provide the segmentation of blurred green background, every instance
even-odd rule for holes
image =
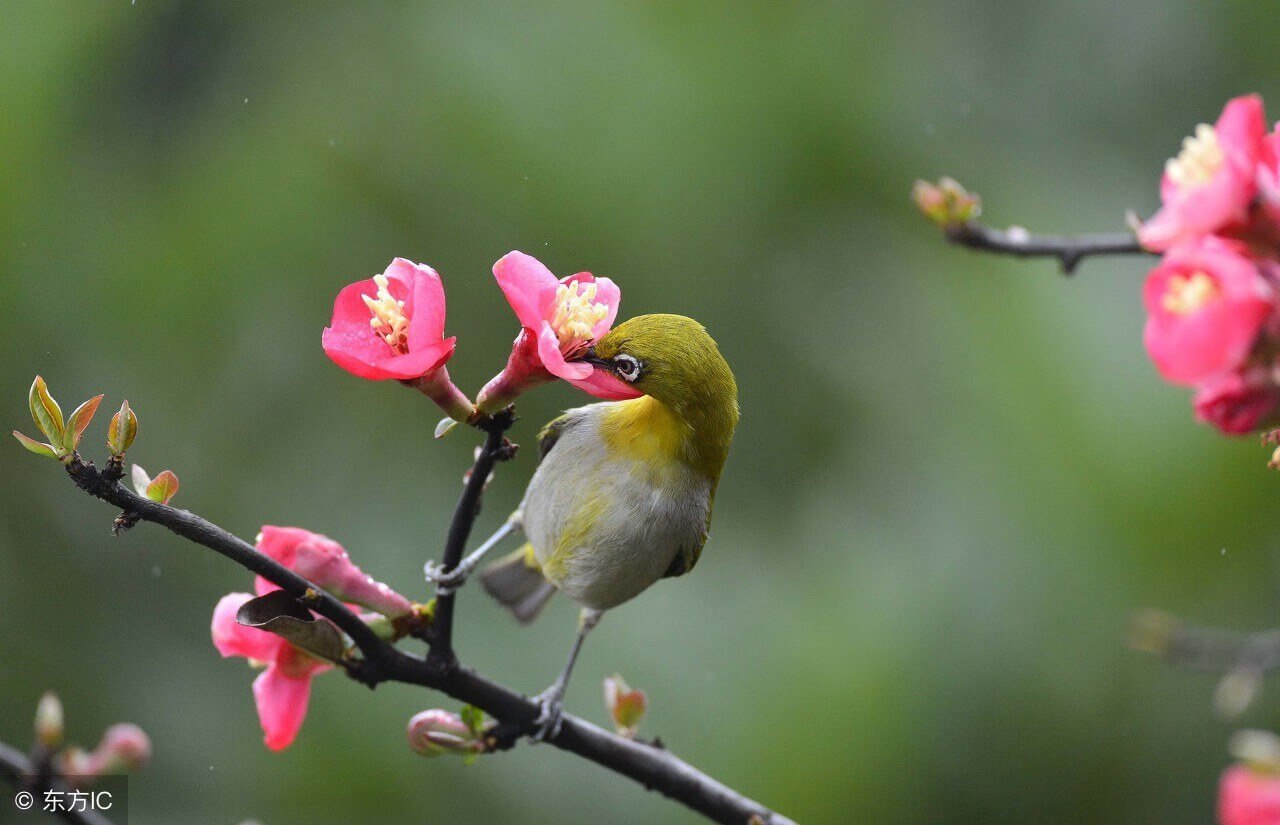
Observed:
[[[1280,108],[1280,7],[1242,2],[499,3],[46,2],[9,4],[0,34],[0,407],[5,429],[31,430],[24,393],[38,371],[66,406],[101,391],[108,411],[128,397],[142,423],[130,460],[181,475],[180,503],[250,539],[263,523],[306,526],[342,541],[369,573],[418,598],[477,438],[463,430],[433,442],[436,409],[394,383],[365,383],[332,366],[318,345],[337,290],[403,256],[432,264],[446,280],[455,379],[471,393],[500,368],[517,326],[489,271],[510,248],[535,254],[560,276],[585,269],[620,282],[623,317],[653,311],[688,313],[708,325],[739,376],[743,417],[719,496],[712,540],[692,577],[665,582],[608,616],[585,648],[567,708],[603,724],[600,678],[617,670],[651,697],[644,730],[712,775],[805,823],[1209,823],[1227,736],[1238,725],[1280,728],[1280,696],[1267,691],[1239,723],[1213,717],[1213,675],[1176,671],[1123,648],[1128,611],[1154,605],[1203,623],[1248,629],[1275,624],[1280,481],[1253,440],[1227,440],[1192,421],[1187,391],[1162,384],[1141,349],[1143,259],[1088,260],[1069,281],[1049,262],[1020,262],[947,247],[907,201],[912,178],[951,174],[984,195],[990,222],[1063,232],[1122,229],[1125,209],[1153,212],[1161,163],[1232,95],[1257,90]],[[250,588],[249,574],[148,524],[113,541],[110,509],[76,492],[57,469],[10,444],[0,452],[0,739],[25,747],[37,697],[48,688],[65,698],[71,738],[89,745],[110,722],[136,721],[154,738],[155,764],[132,781],[131,823],[697,822],[695,815],[619,777],[550,748],[524,746],[473,765],[419,759],[404,744],[404,722],[419,709],[457,703],[404,685],[367,690],[334,673],[317,680],[303,733],[282,755],[262,747],[243,660],[220,660],[209,642],[208,617],[221,594]],[[567,653],[575,612],[563,599],[526,630],[475,591],[460,603],[459,651],[470,666],[531,694],[549,683]],[[527,447],[492,485],[478,533],[497,526],[531,475],[537,425],[587,397],[558,384],[523,397],[514,437]]]

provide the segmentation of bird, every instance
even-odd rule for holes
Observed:
[[[480,572],[482,587],[525,625],[533,620],[557,590],[581,607],[577,634],[567,663],[555,681],[535,699],[540,705],[535,742],[558,733],[564,694],[583,641],[604,612],[634,598],[660,579],[681,576],[694,569],[707,540],[715,494],[739,418],[736,379],[713,339],[698,321],[675,314],[638,315],[620,324],[592,344],[579,358],[617,377],[642,395],[625,400],[594,403],[566,411],[543,427],[538,438],[539,463],[518,508],[503,526],[460,566],[459,574],[468,576],[484,554],[513,531],[523,530],[527,543]],[[456,587],[457,575],[446,583]]]

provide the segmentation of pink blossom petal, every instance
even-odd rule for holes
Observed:
[[[1220,825],[1275,825],[1280,822],[1280,778],[1268,772],[1256,771],[1243,764],[1237,764],[1226,769],[1220,779],[1218,805],[1218,818]]]
[[[1267,384],[1265,372],[1256,381],[1236,373],[1208,382],[1200,387],[1194,399],[1194,410],[1197,420],[1214,426],[1223,433],[1233,435],[1246,434],[1259,429],[1264,418],[1275,409],[1280,398],[1276,388]]]
[[[434,269],[422,264],[416,264],[398,257],[388,270],[389,280],[393,271],[408,284],[405,311],[410,320],[407,345],[410,353],[440,344],[444,336],[446,312],[445,295],[440,277]]]
[[[1251,174],[1253,164],[1258,160],[1260,148],[1267,130],[1263,102],[1259,95],[1253,94],[1231,99],[1225,106],[1215,126],[1219,141],[1228,162],[1243,166],[1245,171]]]
[[[266,631],[241,625],[236,622],[236,614],[240,607],[254,597],[246,593],[232,593],[223,597],[216,606],[213,616],[211,629],[213,643],[223,657],[239,656],[264,661],[274,661],[285,642],[279,637]]]
[[[492,268],[495,278],[523,327],[535,330],[550,313],[550,309],[554,303],[556,289],[559,283],[547,267],[535,258],[519,251],[512,251],[497,261]]]
[[[1144,330],[1144,342],[1153,361],[1165,379],[1173,383],[1192,384],[1212,378],[1238,366],[1249,353],[1261,324],[1270,312],[1270,304],[1262,299],[1244,300],[1218,300],[1181,319],[1171,319],[1152,315]]]
[[[253,692],[260,722],[264,732],[264,742],[269,749],[280,752],[294,741],[305,717],[308,708],[311,677],[294,678],[284,675],[278,667],[272,665],[256,678],[253,684]]]
[[[609,401],[624,400],[640,397],[643,393],[621,379],[606,370],[599,368],[594,368],[589,376],[584,379],[568,379],[571,384],[593,396]]]
[[[547,321],[542,321],[541,326],[538,330],[538,355],[544,367],[555,376],[568,380],[580,380],[589,377],[593,369],[591,365],[581,362],[567,362],[561,352],[558,338]]]

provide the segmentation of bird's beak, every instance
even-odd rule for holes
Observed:
[[[613,363],[608,360],[599,358],[596,354],[592,346],[577,360],[591,364],[596,367],[613,373]]]

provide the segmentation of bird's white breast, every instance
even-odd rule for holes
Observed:
[[[697,548],[704,542],[711,485],[679,460],[663,464],[658,473],[639,460],[609,454],[600,432],[600,421],[609,404],[592,404],[571,412],[575,418],[563,431],[530,482],[522,507],[525,531],[547,578],[582,607],[606,610],[634,597],[663,575],[681,548]]]

